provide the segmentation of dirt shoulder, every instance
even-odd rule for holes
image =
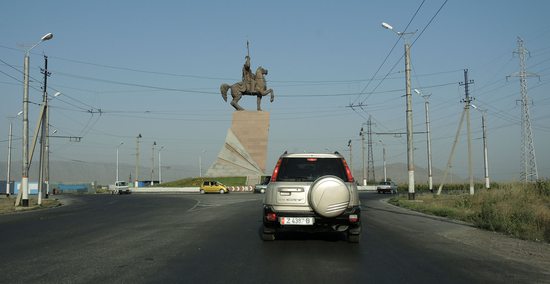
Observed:
[[[390,204],[388,199],[380,200],[397,211],[404,212],[423,217],[430,220],[439,220],[445,224],[453,223],[457,226],[448,226],[436,225],[439,229],[434,233],[450,240],[461,243],[481,251],[496,255],[509,260],[521,262],[541,269],[550,276],[550,244],[542,242],[538,242],[518,239],[501,233],[480,229],[469,223],[449,218],[436,216],[423,213]]]
[[[38,206],[38,201],[36,196],[31,196],[29,199],[29,207],[15,207],[16,196],[14,195],[7,197],[4,195],[0,197],[0,214],[7,214],[19,212],[24,211],[35,210],[60,206],[63,204],[56,198],[51,196],[47,199],[42,199],[42,204]]]

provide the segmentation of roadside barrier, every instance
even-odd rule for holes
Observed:
[[[254,186],[229,186],[227,187],[230,192],[249,192],[253,191]]]

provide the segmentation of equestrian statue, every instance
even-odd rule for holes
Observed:
[[[268,74],[268,70],[259,66],[256,70],[255,74],[251,72],[250,65],[250,57],[248,54],[245,58],[245,62],[242,69],[242,81],[231,85],[223,83],[220,87],[222,97],[227,103],[227,95],[229,88],[231,91],[231,95],[233,98],[230,104],[238,111],[245,110],[237,102],[245,95],[257,97],[257,110],[262,112],[261,105],[261,100],[263,96],[270,94],[270,102],[274,102],[274,93],[272,89],[267,89],[266,85],[266,81],[264,76]]]

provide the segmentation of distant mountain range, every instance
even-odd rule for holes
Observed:
[[[76,161],[50,161],[50,181],[53,183],[88,183],[95,182],[96,184],[103,185],[113,184],[116,178],[116,163],[110,163],[78,162]],[[180,166],[172,167],[174,166],[166,167],[162,166],[162,177],[163,181],[171,181],[180,179],[186,177],[196,176],[195,169],[191,167]],[[126,181],[134,180],[135,166],[121,163],[119,166],[119,179]],[[18,181],[21,176],[21,162],[12,162],[11,169],[11,174],[12,180]],[[151,168],[140,167],[139,172],[140,180],[151,180]],[[38,163],[33,162],[30,173],[30,179],[33,183],[38,180]],[[5,180],[6,176],[7,166],[5,162],[0,165],[0,180]],[[154,179],[158,181],[158,164],[154,174]]]
[[[94,182],[100,185],[106,185],[114,183],[116,175],[116,164],[112,163],[102,163],[67,161],[52,161],[50,164],[50,181],[53,183],[87,183]],[[197,169],[190,166],[178,166],[164,167],[163,165],[162,174],[163,181],[172,181],[197,176]],[[396,163],[387,165],[387,177],[395,182],[399,184],[406,184],[408,180],[407,165],[403,163]],[[121,163],[119,166],[119,179],[127,181],[133,181],[134,177],[135,166]],[[415,182],[418,184],[427,184],[427,169],[417,166],[415,169]],[[12,162],[11,171],[12,180],[19,180],[21,175],[21,162]],[[433,172],[434,187],[440,184],[443,175],[443,171],[434,167]],[[140,180],[151,180],[151,168],[140,167]],[[448,175],[446,183],[463,183],[468,182],[466,178],[453,175]],[[38,180],[37,163],[33,163],[30,175],[31,181]],[[383,167],[375,167],[375,178],[377,182],[383,179]],[[352,168],[355,179],[360,182],[362,181],[362,168]],[[5,180],[6,176],[6,164],[5,162],[0,165],[0,180]],[[158,180],[158,167],[155,170],[155,180]],[[479,178],[475,180],[481,182]]]

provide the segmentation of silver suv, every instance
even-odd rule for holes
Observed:
[[[275,240],[275,233],[283,231],[314,231],[345,232],[349,242],[357,243],[360,239],[361,227],[361,207],[356,184],[344,157],[337,152],[333,154],[320,154],[316,153],[302,154],[289,154],[285,153],[279,158],[266,191],[263,209],[263,221],[262,240],[267,241]]]

